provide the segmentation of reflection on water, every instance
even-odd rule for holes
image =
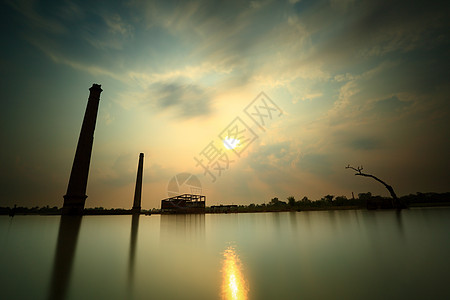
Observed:
[[[141,300],[150,298],[167,300],[240,299],[250,298],[261,300],[286,299],[345,299],[349,300],[408,299],[450,299],[450,287],[447,282],[450,275],[450,241],[448,233],[450,226],[450,209],[412,209],[401,211],[354,211],[277,213],[133,217],[129,216],[87,216],[81,217],[33,216],[15,216],[13,220],[0,216],[0,298],[11,300],[76,299]]]
[[[229,246],[224,253],[224,260],[222,270],[223,277],[222,288],[222,299],[227,300],[243,300],[247,299],[248,290],[248,286],[243,275],[242,270],[242,266],[240,261],[233,247]]]
[[[129,260],[128,277],[128,283],[130,290],[132,285],[134,273],[135,258],[136,252],[137,237],[139,224],[139,219],[140,215],[138,214],[133,214],[132,217],[131,227],[130,242]]]
[[[398,227],[399,235],[402,237],[400,238],[404,238],[404,232],[402,216],[402,212],[401,210],[397,210],[396,213],[397,229]]]
[[[61,217],[55,255],[50,287],[49,296],[49,300],[65,299],[70,280],[71,271],[75,252],[77,245],[78,236],[82,218],[82,216],[73,216],[63,215]]]
[[[175,243],[187,243],[193,246],[202,246],[204,241],[205,235],[205,214],[183,214],[181,215],[161,215],[160,222],[160,236],[162,242]],[[199,243],[201,245],[195,245]]]

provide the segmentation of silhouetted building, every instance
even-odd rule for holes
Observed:
[[[75,155],[69,181],[66,195],[64,195],[64,204],[62,210],[62,214],[67,215],[82,215],[85,204],[85,201],[87,197],[86,192],[93,142],[97,115],[100,97],[100,93],[102,92],[101,85],[94,83],[90,89],[90,93],[82,125]]]
[[[141,201],[142,187],[143,169],[143,165],[144,153],[140,153],[139,158],[138,168],[136,182],[134,200],[132,211],[133,214],[139,214],[141,210]]]
[[[206,196],[189,194],[184,194],[165,199],[161,201],[161,213],[166,214],[186,214],[205,213],[205,208]]]

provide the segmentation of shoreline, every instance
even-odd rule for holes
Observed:
[[[379,211],[398,210],[394,208],[389,208],[367,209],[366,207],[356,206],[336,206],[314,207],[292,208],[266,209],[262,210],[252,209],[248,209],[243,205],[236,210],[230,211],[208,211],[208,207],[205,212],[199,214],[225,214],[248,213],[286,212],[296,212],[319,211],[351,210],[360,210]],[[85,209],[83,216],[96,215],[134,215],[130,210],[121,209],[103,210]],[[437,202],[435,203],[413,203],[404,209],[415,208],[425,208],[429,207],[436,208],[440,207],[445,208],[450,207],[450,202]],[[56,216],[61,215],[60,211],[42,212],[17,212],[13,215],[36,215],[49,216],[53,215]],[[171,215],[159,212],[161,211],[152,211],[144,210],[139,214],[144,216],[157,215]],[[8,215],[9,211],[1,210],[0,215]]]

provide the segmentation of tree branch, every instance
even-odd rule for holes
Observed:
[[[394,200],[395,204],[398,207],[396,208],[400,208],[401,204],[400,206],[399,200],[392,187],[382,180],[375,176],[370,174],[364,173],[362,173],[363,167],[362,165],[357,167],[356,168],[349,165],[344,168],[349,169],[351,169],[357,172],[355,175],[372,178],[377,181],[384,185],[386,189],[387,189]]]

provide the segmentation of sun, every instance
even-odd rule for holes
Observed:
[[[227,136],[223,141],[225,148],[230,149],[235,149],[239,144],[240,140],[232,138],[230,138]]]

